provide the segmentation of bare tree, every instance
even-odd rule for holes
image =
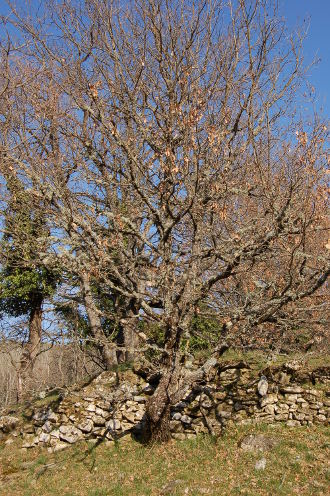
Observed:
[[[52,255],[39,253],[46,266],[60,265],[86,281],[95,276],[101,289],[117,293],[131,310],[120,319],[129,336],[137,335],[140,316],[163,327],[165,334],[161,380],[146,409],[152,441],[169,439],[170,405],[180,400],[187,379],[182,372],[180,343],[191,332],[191,321],[203,299],[215,302],[223,319],[223,332],[246,333],[278,320],[283,324],[303,298],[307,303],[324,284],[329,273],[324,214],[325,125],[316,117],[312,124],[300,117],[294,100],[303,78],[300,36],[289,36],[272,0],[242,0],[227,2],[133,1],[127,5],[105,0],[53,2],[41,20],[31,20],[14,7],[11,22],[21,34],[12,64],[28,64],[34,75],[32,84],[14,93],[16,127],[2,121],[1,128],[9,128],[1,153],[2,165],[11,164],[33,184],[30,194],[48,200],[47,214],[52,231],[54,249]],[[85,303],[92,315],[98,314],[85,285]]]

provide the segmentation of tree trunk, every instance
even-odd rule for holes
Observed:
[[[162,378],[155,392],[148,402],[146,411],[148,431],[148,439],[150,443],[160,443],[169,441],[171,437],[170,426],[170,417],[171,399],[168,392],[170,381],[170,372],[167,372]]]
[[[117,359],[115,346],[111,343],[108,340],[104,333],[102,326],[98,308],[96,306],[93,297],[88,276],[85,272],[81,278],[82,281],[83,297],[92,335],[96,342],[96,345],[101,354],[103,362],[107,370],[117,363]]]
[[[172,404],[176,401],[176,394],[178,391],[178,386],[180,370],[180,365],[179,360],[180,356],[177,349],[172,351],[171,355],[167,358],[166,369],[154,393],[147,404],[146,413],[148,425],[148,431],[149,442],[152,443],[166,442],[170,440],[171,436],[170,427],[170,412]]]
[[[125,314],[123,319],[121,319],[121,324],[122,330],[119,336],[118,342],[124,347],[124,351],[119,351],[118,356],[118,362],[120,363],[134,361],[136,355],[135,351],[139,343],[139,339],[137,333],[137,326],[136,317],[138,310],[134,304],[130,304],[128,309],[125,310]]]
[[[42,334],[42,298],[37,298],[33,307],[30,312],[29,325],[29,337],[27,343],[23,349],[17,376],[17,393],[18,401],[22,400],[27,392],[26,390],[27,384],[31,378],[32,373],[35,360],[40,351],[40,347]]]

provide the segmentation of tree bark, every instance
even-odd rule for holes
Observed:
[[[103,331],[98,309],[94,301],[88,276],[85,272],[81,278],[82,281],[83,297],[92,335],[101,354],[104,365],[107,370],[117,363],[117,359],[115,346],[109,342]]]
[[[171,398],[169,392],[169,387],[171,379],[171,373],[169,370],[161,379],[157,388],[153,395],[148,402],[146,411],[148,431],[148,439],[150,443],[160,443],[169,441],[171,437],[170,426],[170,418]]]
[[[18,401],[22,401],[27,392],[27,384],[31,378],[35,360],[40,351],[42,332],[42,297],[36,299],[35,303],[30,313],[29,324],[29,337],[27,343],[23,349],[20,361],[17,377],[17,395]]]
[[[125,313],[124,318],[121,319],[121,324],[122,330],[119,337],[119,344],[123,345],[123,350],[118,352],[118,362],[120,363],[127,362],[131,362],[135,360],[136,354],[135,350],[137,349],[139,343],[139,339],[137,333],[137,325],[136,316],[138,312],[138,309],[134,303],[131,303],[127,309],[125,309]]]
[[[157,443],[169,441],[171,437],[170,426],[170,415],[171,407],[176,401],[176,394],[179,388],[180,364],[179,362],[180,356],[177,345],[178,343],[177,338],[175,338],[175,348],[170,350],[165,364],[165,371],[154,393],[146,405],[146,413],[148,425],[148,435],[150,443]],[[173,336],[177,336],[176,332]],[[172,339],[170,344],[173,344]]]

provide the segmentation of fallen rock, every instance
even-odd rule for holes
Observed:
[[[265,458],[261,458],[263,459],[258,460],[255,465],[255,470],[264,470],[266,467],[266,463],[267,463]]]
[[[181,484],[183,481],[179,479],[175,480],[170,481],[164,485],[161,489],[161,495],[171,495],[173,494],[175,490],[177,485]]]
[[[277,445],[277,441],[276,441],[261,434],[251,434],[246,436],[241,440],[239,441],[238,446],[245,451],[267,451],[271,449]]]
[[[53,451],[56,452],[60,451],[68,447],[67,443],[59,442],[53,447]]]

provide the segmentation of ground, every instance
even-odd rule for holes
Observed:
[[[102,443],[96,447],[85,442],[74,445],[63,451],[51,454],[45,449],[34,449],[24,452],[19,448],[19,442],[0,447],[0,494],[8,496],[56,495],[67,496],[151,496],[180,495],[200,496],[204,494],[225,496],[244,495],[326,495],[330,480],[330,429],[324,426],[290,428],[281,424],[273,426],[262,425],[254,426],[243,426],[233,429],[217,440],[207,437],[201,437],[194,440],[173,441],[165,445],[146,447],[127,437],[111,447]],[[244,451],[237,446],[244,435],[262,433],[277,441],[277,445],[265,453]],[[265,469],[256,470],[255,464],[263,458],[267,459]]]

